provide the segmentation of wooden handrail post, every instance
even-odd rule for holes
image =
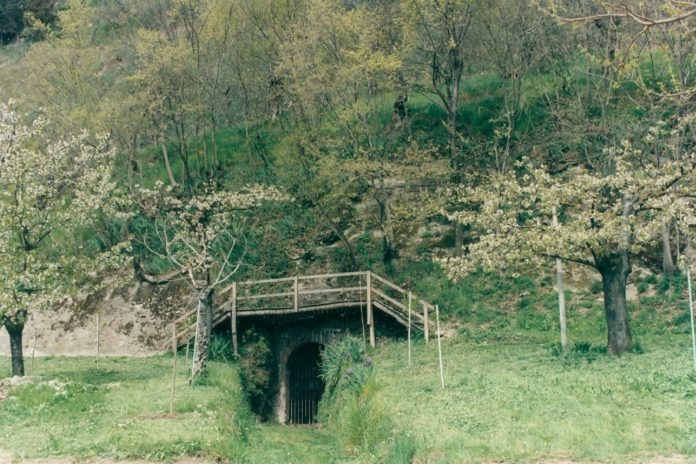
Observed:
[[[367,289],[367,317],[369,328],[370,343],[371,347],[375,348],[375,339],[374,322],[372,300],[372,285],[371,272],[367,271],[366,277],[367,283],[366,285]]]
[[[294,281],[294,309],[296,312],[299,311],[299,293],[298,276],[295,276]]]
[[[440,322],[439,313],[439,305],[435,304],[436,318],[436,328],[437,336],[438,352],[439,366],[440,376],[441,388],[445,388],[444,377],[444,373],[442,353],[441,340]]]
[[[424,328],[425,342],[428,343],[429,339],[429,326],[428,313],[428,309],[427,304],[423,303],[423,308]]]
[[[173,409],[175,394],[176,375],[177,355],[177,334],[176,323],[173,323],[173,336],[172,340],[173,358],[173,362],[172,383],[171,388],[170,407],[169,409],[170,415],[173,415]]]
[[[237,284],[235,281],[232,285],[232,295],[231,316],[230,314],[231,322],[231,331],[233,351],[234,356],[237,357],[238,355],[238,349],[237,326]]]
[[[408,299],[408,324],[407,328],[408,336],[408,366],[411,367],[411,333],[412,313],[411,315],[412,307],[412,294],[409,290]]]

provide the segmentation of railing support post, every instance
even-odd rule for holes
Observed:
[[[407,328],[408,344],[408,366],[411,367],[411,339],[412,309],[412,292],[409,291],[408,296],[408,324]]]
[[[425,342],[428,343],[429,339],[429,327],[428,310],[428,306],[426,303],[422,303],[423,309],[424,326],[424,330]]]
[[[172,378],[171,392],[169,409],[170,415],[173,415],[173,408],[175,396],[176,375],[177,371],[177,333],[176,322],[173,323],[172,332],[173,365]]]
[[[374,319],[372,301],[372,285],[371,272],[367,270],[367,275],[366,279],[367,283],[367,317],[369,328],[370,343],[371,347],[375,348],[375,342]]]
[[[230,317],[231,321],[231,331],[233,351],[234,356],[237,357],[238,355],[238,349],[237,326],[237,284],[235,281],[232,285],[232,298],[231,313]]]
[[[294,309],[296,312],[299,311],[299,291],[298,276],[295,276],[294,281]]]

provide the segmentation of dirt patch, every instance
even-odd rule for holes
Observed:
[[[11,377],[3,379],[0,379],[0,402],[4,400],[9,397],[9,393],[11,389],[21,386],[29,384],[34,383],[36,379],[31,377],[25,376],[27,377]],[[0,450],[0,458],[3,456]],[[2,464],[2,460],[0,459],[0,464]]]
[[[122,278],[114,278],[112,284],[92,294],[85,293],[77,297],[74,302],[57,307],[50,311],[33,313],[24,330],[24,354],[28,360],[33,356],[95,356],[97,351],[96,336],[98,326],[100,337],[100,356],[147,356],[159,353],[169,348],[170,324],[177,317],[195,307],[195,302],[186,286],[178,283],[172,285],[154,286]],[[0,356],[9,356],[9,340],[5,331],[0,329]]]

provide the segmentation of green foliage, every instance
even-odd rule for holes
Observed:
[[[0,5],[0,43],[4,44],[13,41],[18,37],[24,26],[23,16],[24,10],[22,0],[5,0]]]
[[[590,285],[590,292],[593,294],[601,294],[603,290],[603,284],[601,280],[593,280]]]
[[[258,414],[264,417],[270,412],[271,401],[269,388],[271,384],[273,369],[273,354],[267,337],[253,329],[249,329],[241,336],[239,364],[242,383],[252,409]]]
[[[348,336],[337,339],[328,344],[322,354],[322,373],[326,388],[320,404],[319,417],[339,438],[346,449],[353,453],[375,453],[391,436],[392,423],[383,400],[379,394],[379,385],[375,378],[372,358],[367,355],[363,341],[356,337]]]
[[[389,445],[388,453],[384,460],[384,464],[411,464],[414,460],[419,448],[418,440],[413,435],[401,433],[395,435]]]
[[[145,358],[101,358],[97,364],[93,358],[37,358],[30,383],[10,391],[9,398],[0,402],[0,434],[4,449],[28,459],[53,456],[71,456],[79,459],[97,456],[114,459],[175,460],[183,456],[204,455],[213,460],[218,457],[235,461],[245,452],[246,437],[254,422],[241,389],[237,370],[229,364],[213,362],[205,386],[189,387],[187,381],[188,366],[180,356],[177,372],[176,397],[173,416],[169,416],[169,393],[171,386],[172,356]],[[9,360],[0,357],[0,378],[7,375]]]
[[[231,362],[234,356],[233,349],[229,336],[218,333],[214,333],[211,337],[209,347],[210,355],[210,359],[214,361]]]

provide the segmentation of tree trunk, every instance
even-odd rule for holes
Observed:
[[[463,256],[463,235],[462,224],[458,221],[455,220],[454,224],[455,234],[455,256]]]
[[[20,317],[18,321],[6,320],[4,325],[9,335],[11,352],[12,376],[25,376],[22,340],[22,336],[25,323],[24,321],[24,317]]]
[[[206,369],[209,358],[209,346],[212,329],[213,306],[212,299],[212,292],[208,292],[199,296],[197,320],[196,321],[196,332],[191,379],[192,384],[196,383]]]
[[[631,269],[628,251],[625,250],[614,254],[602,256],[598,261],[598,268],[602,276],[605,312],[608,334],[608,344],[607,348],[610,355],[619,355],[632,349],[632,340],[629,325],[629,319],[626,306],[626,293],[627,279]]]
[[[389,201],[389,197],[384,185],[384,179],[380,179],[380,183],[375,197],[379,206],[380,216],[380,225],[382,233],[383,245],[383,262],[388,265],[393,259],[397,257],[397,252],[395,240],[395,235],[391,219],[391,213]]]
[[[171,187],[176,187],[177,185],[176,181],[174,177],[166,146],[165,142],[161,142],[161,147],[165,164],[166,171],[168,176]]]
[[[662,226],[663,257],[663,272],[669,274],[674,273],[676,269],[674,262],[672,257],[670,236],[669,229],[669,222],[664,222]]]
[[[559,314],[560,336],[562,348],[564,352],[567,352],[568,347],[567,336],[567,326],[564,287],[564,276],[562,263],[560,258],[556,258],[556,273],[559,309]],[[558,217],[556,207],[554,207],[552,219],[554,227],[558,227]]]

